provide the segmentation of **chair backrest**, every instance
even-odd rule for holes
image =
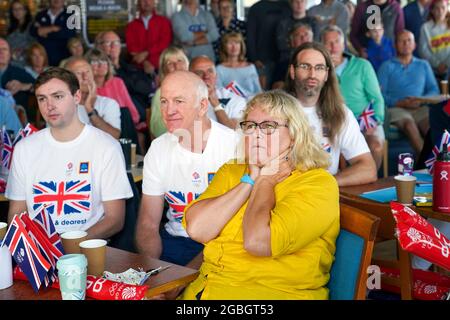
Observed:
[[[340,204],[340,232],[336,242],[336,248],[335,259],[330,272],[330,280],[328,284],[330,300],[364,300],[366,296],[367,269],[371,262],[373,247],[380,219],[362,210],[344,204]]]
[[[412,296],[412,290],[413,284],[410,257],[409,253],[401,249],[395,236],[395,230],[396,224],[388,204],[374,202],[365,200],[358,197],[348,198],[340,196],[341,207],[343,203],[365,211],[379,218],[380,222],[376,238],[376,242],[388,240],[394,240],[397,244],[397,257],[395,260],[373,259],[372,263],[376,265],[400,270],[400,278],[392,278],[386,275],[382,275],[382,283],[396,286],[400,288],[402,300],[411,300]]]
[[[380,224],[377,233],[377,241],[380,241],[396,239],[395,234],[395,230],[396,224],[388,204],[371,201],[357,197],[348,198],[340,196],[340,203],[362,210],[380,218]]]

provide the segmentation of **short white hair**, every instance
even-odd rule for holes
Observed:
[[[196,91],[197,99],[197,105],[199,106],[201,101],[204,99],[208,100],[208,88],[207,86],[202,79],[199,78],[200,81],[198,82],[197,87],[197,93]]]
[[[326,34],[332,32],[336,32],[338,33],[341,40],[341,43],[344,44],[345,42],[345,37],[344,33],[341,28],[335,25],[328,25],[330,26],[326,26],[322,31],[320,37],[322,44],[324,43],[324,39]]]

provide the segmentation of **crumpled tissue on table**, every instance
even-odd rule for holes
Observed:
[[[151,275],[147,273],[141,269],[141,271],[136,270],[132,268],[129,269],[121,273],[112,273],[108,271],[104,271],[103,276],[105,279],[122,283],[134,285],[143,285],[147,280],[150,276]]]

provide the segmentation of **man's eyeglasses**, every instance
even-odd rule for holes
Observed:
[[[260,123],[257,123],[253,121],[242,121],[244,122],[240,122],[240,127],[242,130],[244,134],[248,135],[253,134],[253,133],[256,129],[256,127],[259,127],[262,133],[266,135],[270,135],[274,133],[277,128],[281,126],[284,127],[288,127],[288,125],[286,124],[280,124],[275,121],[264,121]]]
[[[121,45],[121,41],[119,40],[115,40],[113,41],[103,41],[102,40],[101,45],[110,46],[119,46]]]
[[[311,64],[307,63],[300,63],[295,66],[295,67],[300,70],[309,72],[313,67],[314,69],[314,71],[318,73],[323,73],[327,71],[328,71],[329,67],[323,64],[320,64],[313,66]]]
[[[107,65],[109,63],[105,60],[93,60],[89,63],[93,66],[103,65]]]

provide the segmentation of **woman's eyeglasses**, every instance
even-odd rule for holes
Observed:
[[[256,129],[258,127],[259,127],[262,133],[266,135],[270,135],[274,133],[276,129],[281,126],[284,127],[288,127],[288,125],[286,124],[279,124],[278,122],[274,121],[264,121],[260,123],[257,123],[253,121],[242,121],[244,122],[240,122],[240,127],[242,130],[244,134],[249,135],[253,133]]]
[[[105,60],[93,60],[89,63],[93,66],[103,65],[107,65],[109,63]]]

